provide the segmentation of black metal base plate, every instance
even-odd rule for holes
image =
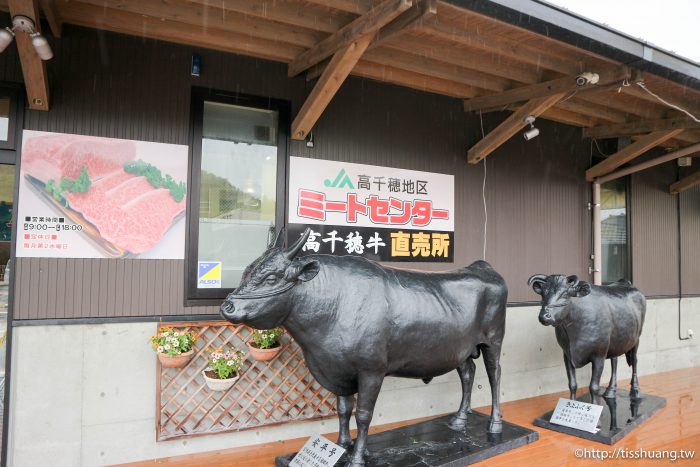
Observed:
[[[447,425],[451,415],[375,434],[368,437],[368,455],[366,459],[366,467],[398,467],[402,466],[421,467],[460,467],[486,459],[532,442],[538,440],[538,432],[503,421],[503,433],[496,435],[487,433],[490,416],[475,412],[469,415],[466,429],[459,432],[451,430]],[[275,467],[287,467],[296,452],[288,455],[276,457]],[[348,458],[347,452],[335,466],[345,466]]]
[[[614,444],[624,437],[667,404],[665,399],[654,395],[642,394],[640,398],[631,399],[628,391],[618,389],[616,399],[607,399],[600,397],[597,403],[601,405],[605,404],[598,424],[599,432],[592,433],[554,424],[549,422],[553,411],[547,412],[533,421],[534,425],[540,427],[586,439],[610,445]],[[590,392],[577,398],[577,400],[590,403]]]

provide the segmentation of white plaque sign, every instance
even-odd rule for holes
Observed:
[[[556,424],[592,433],[596,433],[598,430],[597,425],[602,412],[603,406],[567,399],[560,398],[554,411],[550,419],[550,423]]]
[[[288,465],[291,467],[333,467],[345,451],[343,448],[320,435],[312,435],[309,439]]]

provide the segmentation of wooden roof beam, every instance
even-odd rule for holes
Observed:
[[[625,66],[612,70],[603,71],[599,73],[599,80],[597,84],[591,84],[577,85],[577,76],[570,76],[548,81],[506,90],[497,94],[478,96],[464,101],[464,111],[477,111],[481,109],[498,107],[522,101],[538,98],[550,96],[562,93],[580,92],[600,86],[606,85],[616,81],[620,81],[630,78],[631,73],[628,67]]]
[[[696,172],[670,185],[670,194],[678,194],[700,184],[700,172]]]
[[[334,54],[334,53],[371,33],[375,33],[413,5],[412,0],[384,0],[382,3],[338,30],[312,48],[300,54],[288,65],[288,76],[295,76]]]
[[[379,30],[375,38],[367,49],[369,51],[381,45],[383,45],[388,41],[399,36],[427,18],[434,17],[437,13],[437,0],[419,0],[413,6],[404,12],[384,27]],[[307,70],[306,76],[307,82],[314,79],[321,75],[321,74],[328,64],[329,59],[325,59]]]
[[[372,32],[345,46],[335,54],[324,71],[292,123],[292,138],[296,140],[304,140],[332,98],[350,73],[373,39],[376,33]]]
[[[680,129],[700,129],[700,123],[695,121],[688,117],[675,118],[652,120],[644,120],[640,121],[601,126],[584,129],[583,136],[590,138],[613,138],[636,135],[646,133],[665,130]]]
[[[589,181],[593,181],[597,178],[608,174],[622,165],[630,161],[667,140],[672,138],[683,131],[682,129],[674,129],[654,132],[641,138],[587,170],[585,178]]]
[[[49,111],[49,94],[48,79],[45,62],[39,57],[32,43],[32,40],[28,33],[21,32],[16,32],[15,39],[18,50],[30,109]],[[8,4],[11,17],[18,15],[23,15],[34,21],[35,27],[35,31],[40,32],[40,28],[38,0],[9,0]]]
[[[502,123],[472,147],[468,152],[468,163],[473,164],[478,163],[499,147],[513,135],[527,125],[525,121],[526,117],[531,116],[537,117],[545,111],[554,105],[566,95],[566,93],[561,93],[548,96],[532,99],[512,114]]]
[[[40,0],[41,10],[46,18],[50,28],[53,36],[57,38],[61,38],[62,28],[62,22],[56,6],[55,0]]]

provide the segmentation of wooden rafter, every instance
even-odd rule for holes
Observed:
[[[464,111],[475,111],[487,108],[493,108],[531,99],[545,97],[561,93],[580,92],[594,88],[599,85],[605,85],[615,81],[621,81],[630,77],[630,69],[624,66],[613,70],[603,71],[599,73],[599,80],[597,84],[590,84],[578,85],[576,82],[576,76],[570,76],[553,80],[515,88],[507,90],[497,94],[478,96],[464,101]]]
[[[583,132],[583,137],[596,138],[615,138],[625,136],[629,136],[658,131],[676,129],[700,129],[700,123],[695,121],[688,117],[673,118],[654,120],[647,120],[587,128]]]
[[[392,39],[397,38],[424,20],[433,17],[437,14],[437,0],[418,0],[412,7],[405,11],[384,27],[379,30],[375,38],[367,49],[368,51],[385,44]],[[306,74],[306,80],[312,80],[320,76],[323,71],[328,64],[329,60],[327,59],[310,68]],[[401,42],[405,42],[402,37]]]
[[[338,30],[312,48],[302,53],[289,64],[288,71],[289,76],[295,76],[332,55],[336,52],[370,33],[374,33],[412,6],[412,0],[384,0],[381,4]]]
[[[560,93],[548,96],[532,99],[512,114],[502,123],[472,147],[468,152],[468,163],[475,164],[479,162],[499,147],[512,136],[526,125],[525,119],[529,116],[537,117],[545,111],[554,105],[566,95],[566,93]]]
[[[40,0],[41,10],[46,18],[48,23],[51,30],[52,35],[57,38],[61,38],[62,28],[62,22],[56,6],[55,0]]]
[[[688,189],[700,184],[700,172],[697,172],[674,183],[670,186],[670,194],[678,194]]]
[[[641,138],[587,170],[585,178],[589,181],[593,181],[598,177],[605,175],[611,172],[622,165],[632,160],[656,146],[673,137],[682,132],[682,128],[673,130],[667,130],[654,132]]]
[[[16,32],[15,39],[18,50],[30,109],[41,110],[49,110],[49,94],[48,79],[45,62],[41,60],[32,44],[31,38],[27,33],[21,32]],[[35,31],[40,32],[39,10],[37,0],[9,0],[8,4],[11,16],[23,15],[33,20],[35,24]]]
[[[302,140],[306,137],[330,101],[374,38],[376,32],[371,32],[348,45],[336,52],[292,123],[292,139]]]

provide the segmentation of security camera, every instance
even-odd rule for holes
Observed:
[[[533,127],[523,133],[523,136],[526,141],[528,141],[534,138],[539,135],[539,129],[535,127]]]
[[[579,86],[583,86],[589,84],[597,84],[599,81],[599,74],[590,72],[586,72],[576,77],[576,84]]]

